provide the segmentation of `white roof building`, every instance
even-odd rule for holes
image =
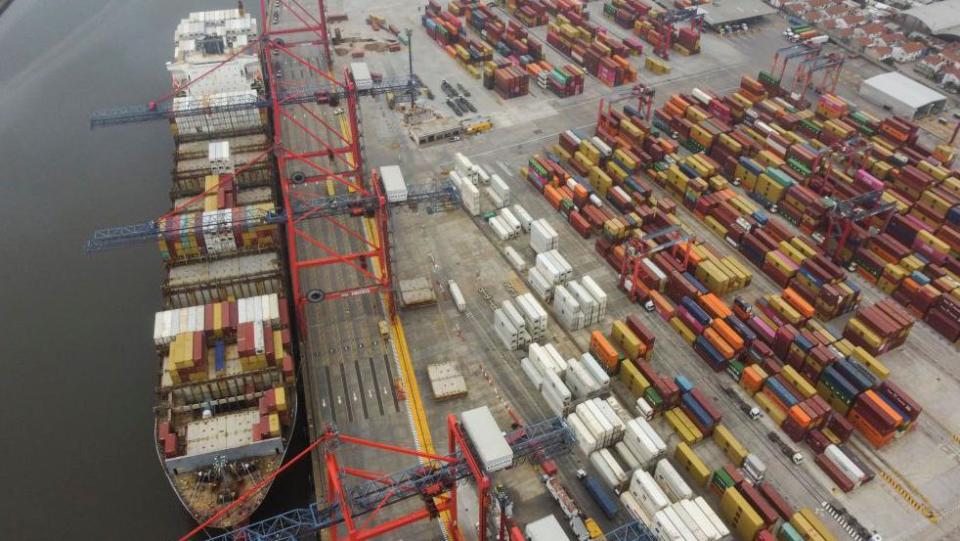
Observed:
[[[862,82],[860,88],[860,94],[869,101],[896,114],[910,119],[938,112],[945,106],[946,100],[945,96],[914,80],[897,72],[892,72],[875,76]]]
[[[250,90],[254,82],[262,80],[260,64],[256,50],[252,47],[244,51],[247,46],[255,41],[257,36],[256,20],[248,13],[235,9],[189,13],[188,18],[181,20],[174,34],[174,60],[167,63],[167,69],[171,74],[174,86],[187,88],[186,92],[188,96],[204,97],[221,92]],[[236,54],[230,62],[210,73],[213,67]]]

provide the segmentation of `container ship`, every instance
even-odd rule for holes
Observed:
[[[296,419],[297,405],[296,375],[290,327],[283,239],[276,219],[277,181],[275,164],[269,156],[269,127],[264,114],[252,105],[264,91],[262,71],[258,57],[243,50],[256,36],[256,21],[240,9],[192,13],[176,28],[174,60],[167,63],[175,91],[173,110],[184,112],[213,104],[252,104],[221,113],[210,109],[201,114],[180,114],[170,122],[176,145],[171,194],[173,210],[157,222],[159,249],[165,264],[163,307],[155,316],[154,337],[160,367],[155,428],[157,454],[176,494],[193,518],[201,523],[246,493],[282,464]],[[219,528],[231,528],[245,523],[270,491],[268,485],[210,525]]]

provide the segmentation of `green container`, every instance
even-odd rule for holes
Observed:
[[[715,470],[711,479],[711,484],[719,488],[721,493],[727,489],[734,486],[733,480],[723,468]]]
[[[788,158],[787,163],[791,168],[805,177],[811,175],[811,170],[805,165],[795,158]]]
[[[779,184],[785,187],[789,187],[795,184],[794,180],[785,173],[777,168],[771,167],[766,169],[766,173],[770,178]]]
[[[644,391],[643,396],[651,405],[656,411],[662,409],[663,403],[663,399],[655,389],[651,386]]]
[[[801,124],[807,128],[811,132],[818,135],[821,133],[822,129],[819,127],[812,121],[808,119],[801,120]]]
[[[734,360],[729,362],[727,369],[728,374],[736,381],[739,382],[742,377],[744,369],[744,366],[742,362],[737,360]]]
[[[778,541],[803,541],[803,536],[788,522],[783,522],[777,532],[776,537]]]

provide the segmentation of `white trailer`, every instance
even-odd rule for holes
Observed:
[[[466,302],[461,290],[456,282],[451,279],[448,283],[448,288],[452,299],[459,312],[464,312],[466,308]]]

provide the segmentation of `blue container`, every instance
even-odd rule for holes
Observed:
[[[687,413],[692,414],[694,422],[700,427],[708,429],[708,431],[713,428],[714,424],[712,419],[698,402],[697,402],[691,394],[686,394],[681,397],[681,402],[686,408]]]
[[[684,173],[689,179],[697,178],[699,175],[697,171],[691,167],[685,164],[681,163],[678,167],[679,167],[680,171]]]
[[[763,226],[767,224],[769,220],[767,214],[762,211],[758,210],[752,213],[751,216],[757,221],[760,226]]]
[[[595,477],[589,475],[581,479],[581,481],[587,491],[600,508],[601,510],[608,519],[613,519],[617,514],[619,507],[616,499],[607,488],[602,485]]]
[[[218,372],[223,370],[226,368],[225,349],[225,343],[222,341],[217,341],[215,344],[215,367]]]
[[[915,281],[921,286],[928,285],[931,281],[929,277],[919,271],[913,271],[910,276]]]
[[[798,269],[798,274],[801,274],[809,280],[817,289],[821,288],[823,284],[822,280],[819,279],[813,274],[808,270],[803,268]]]
[[[859,393],[872,388],[878,384],[878,379],[863,365],[854,359],[846,358],[839,361],[833,365],[839,373],[855,387]]]
[[[706,295],[709,291],[694,275],[689,272],[685,272],[681,274],[698,290],[701,295]]]
[[[809,352],[814,346],[813,342],[812,342],[802,335],[800,334],[796,334],[793,341],[803,352]]]
[[[683,297],[681,300],[681,305],[685,307],[696,320],[704,326],[709,325],[712,319],[694,300],[689,297]]]
[[[719,370],[723,368],[726,363],[726,361],[716,349],[703,335],[699,335],[694,342],[694,350],[715,370]]]
[[[743,338],[746,345],[750,344],[757,339],[757,334],[735,315],[731,315],[725,318],[725,322],[738,334]]]
[[[740,157],[739,162],[746,169],[753,174],[758,175],[764,172],[763,168],[760,164],[749,158],[745,157]]]
[[[856,387],[852,384],[842,375],[838,371],[832,364],[823,370],[821,374],[820,381],[833,391],[834,395],[841,399],[844,403],[851,404],[858,394]]]
[[[778,381],[772,378],[768,378],[765,383],[765,387],[770,389],[777,397],[781,402],[789,408],[797,403],[798,399],[791,393]]]
[[[681,391],[681,392],[685,394],[691,391],[695,387],[692,383],[688,378],[683,375],[678,375],[674,377],[674,381],[677,385]]]
[[[629,117],[637,117],[641,116],[639,112],[633,107],[629,105],[625,105],[623,108],[623,112]]]

